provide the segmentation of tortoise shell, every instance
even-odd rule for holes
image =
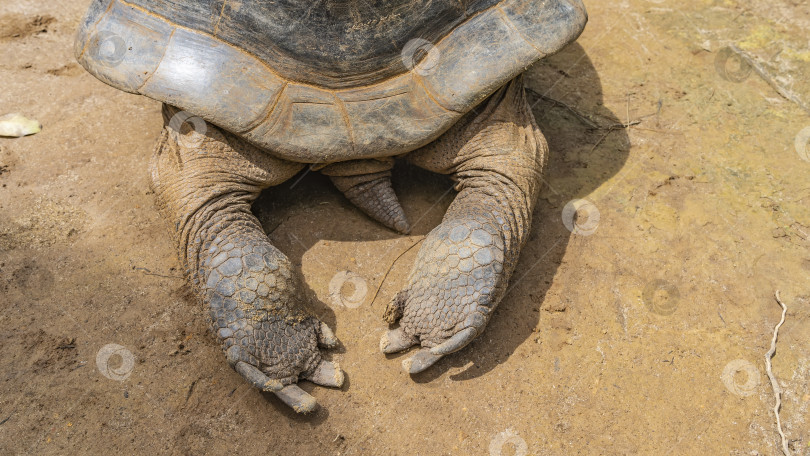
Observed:
[[[581,0],[328,0],[313,2],[290,0],[94,0],[78,31],[75,50],[78,61],[93,75],[111,86],[176,106],[240,136],[276,156],[299,162],[320,163],[398,155],[415,149],[437,138],[458,119],[537,60],[555,52],[578,37],[588,18]]]

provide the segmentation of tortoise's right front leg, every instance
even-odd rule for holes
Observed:
[[[300,377],[325,386],[341,386],[344,375],[337,365],[322,359],[318,346],[333,346],[337,342],[331,330],[306,310],[306,300],[289,260],[270,243],[249,207],[262,189],[284,182],[301,169],[302,165],[275,159],[241,140],[195,118],[198,124],[195,132],[183,123],[185,114],[167,106],[164,110],[165,127],[151,164],[152,184],[161,214],[170,221],[182,262],[195,291],[207,307],[213,328],[223,347],[228,363],[253,385],[265,391],[271,391],[299,412],[313,411],[316,405],[314,398],[295,385]]]

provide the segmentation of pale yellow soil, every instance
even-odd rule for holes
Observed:
[[[203,312],[183,283],[173,247],[148,190],[147,161],[162,124],[158,102],[107,88],[72,62],[72,35],[89,1],[4,0],[0,5],[0,115],[16,111],[43,122],[41,134],[0,143],[0,454],[297,454],[506,455],[631,454],[772,455],[780,452],[764,358],[781,311],[772,294],[779,288],[789,309],[772,367],[785,392],[781,416],[794,455],[810,456],[810,147],[794,140],[810,123],[810,114],[782,96],[755,71],[737,83],[720,77],[715,64],[724,47],[734,44],[801,103],[810,103],[810,5],[800,1],[627,0],[620,2],[587,2],[591,19],[579,43],[528,70],[527,85],[548,98],[529,97],[552,154],[531,234],[507,295],[484,334],[470,346],[412,379],[400,369],[401,355],[387,359],[377,351],[384,305],[404,284],[418,246],[402,254],[438,223],[452,196],[449,180],[399,165],[394,183],[414,228],[412,236],[399,236],[369,220],[342,198],[323,176],[313,173],[266,192],[255,208],[275,244],[299,267],[315,299],[315,310],[334,328],[344,347],[332,355],[347,372],[347,384],[338,391],[302,384],[323,406],[315,416],[298,417],[273,396],[253,390],[227,365],[207,326]],[[562,210],[573,199],[586,199],[575,235],[563,226]],[[330,296],[330,280],[344,270],[360,277],[341,287],[346,307]],[[549,99],[559,100],[605,128],[596,130]],[[96,364],[107,343],[126,347],[106,363]],[[372,298],[392,263],[374,303]]]

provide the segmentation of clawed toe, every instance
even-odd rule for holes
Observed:
[[[385,354],[395,353],[409,348],[419,342],[414,338],[406,334],[402,328],[398,328],[390,331],[383,335],[380,341],[380,351]]]
[[[444,355],[438,355],[431,352],[431,349],[427,348],[423,348],[413,356],[404,360],[401,365],[405,371],[411,374],[419,373],[427,369],[440,360]]]
[[[446,355],[459,350],[471,342],[477,335],[475,328],[468,328],[459,332],[443,343],[432,348],[424,348],[419,351],[413,356],[404,360],[402,363],[403,369],[410,374],[414,374],[422,372],[433,365]],[[411,343],[405,346],[404,338],[408,338],[408,340],[415,340],[405,334],[401,329],[396,329],[386,334],[381,342],[381,347],[384,353],[388,353],[410,347],[414,343]],[[396,347],[393,343],[389,344],[389,348],[398,348],[397,350],[387,351],[382,347],[386,339],[400,341],[404,341]]]
[[[255,387],[263,391],[272,393],[298,413],[309,413],[317,409],[317,402],[312,396],[295,384],[284,386],[277,380],[271,379],[256,367],[240,360],[234,367],[236,371]],[[337,363],[322,360],[312,373],[302,378],[322,386],[341,387],[344,381],[344,374]]]
[[[338,388],[342,386],[345,377],[343,372],[337,363],[330,362],[323,359],[313,372],[313,373],[303,378],[322,386],[334,387]]]
[[[295,384],[291,384],[273,393],[279,398],[279,399],[289,406],[295,411],[303,414],[310,413],[317,409],[318,405],[314,397],[313,397]]]
[[[263,391],[270,392],[275,392],[281,390],[284,386],[277,380],[271,379],[264,374],[261,370],[254,366],[240,360],[234,367],[237,372],[251,384],[255,387]]]
[[[449,339],[443,343],[430,349],[431,353],[438,355],[444,355],[452,353],[459,350],[468,344],[477,336],[477,332],[475,328],[470,327],[458,332]]]
[[[320,322],[318,332],[318,345],[325,348],[332,348],[336,346],[339,342],[337,338],[331,328],[324,322]]]

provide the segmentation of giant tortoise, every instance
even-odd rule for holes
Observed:
[[[264,188],[281,184],[307,167],[327,175],[340,191],[367,215],[394,230],[406,234],[410,227],[391,185],[391,171],[397,156],[424,169],[452,176],[458,193],[440,224],[425,237],[406,285],[389,303],[382,317],[393,326],[380,340],[381,352],[394,353],[418,344],[422,348],[402,364],[410,374],[425,370],[445,355],[461,349],[482,332],[503,295],[526,238],[547,157],[547,146],[525,98],[522,73],[535,62],[578,38],[588,18],[581,0],[275,0],[93,0],[77,34],[75,57],[95,78],[123,91],[145,95],[163,103],[164,126],[151,161],[151,182],[160,212],[168,222],[188,279],[205,306],[228,363],[252,385],[275,394],[300,413],[314,410],[317,401],[295,384],[301,379],[339,388],[344,374],[336,364],[323,359],[318,348],[336,345],[334,333],[308,310],[301,283],[287,257],[271,244],[250,206]]]

